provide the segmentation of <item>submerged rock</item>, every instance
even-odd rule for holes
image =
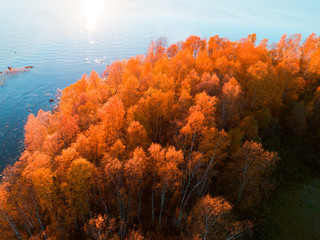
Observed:
[[[20,67],[16,68],[12,67],[8,67],[8,68],[2,71],[0,71],[0,75],[11,75],[19,73],[25,72],[29,69],[34,68],[34,66],[27,66],[25,67]]]

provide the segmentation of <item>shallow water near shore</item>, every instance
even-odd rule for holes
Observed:
[[[74,0],[66,1],[14,0],[8,1],[0,0],[0,71],[12,67],[35,66],[29,71],[6,77],[0,90],[0,171],[8,164],[12,163],[16,160],[23,148],[23,141],[24,125],[30,113],[36,114],[39,109],[51,110],[57,101],[50,103],[49,99],[55,99],[57,91],[73,83],[85,73],[89,74],[92,69],[101,74],[106,66],[116,59],[124,59],[139,54],[145,54],[151,40],[163,36],[168,37],[168,43],[176,42],[184,39],[190,35],[197,35],[204,38],[216,35],[234,40],[238,40],[252,33],[257,33],[258,41],[267,37],[271,43],[278,41],[283,33],[291,34],[301,33],[304,38],[313,32],[319,34],[318,29],[320,4],[316,1],[277,1],[273,0],[266,3],[259,1],[211,1],[207,0],[193,1],[149,1],[145,0],[129,1],[94,0],[90,1],[90,8],[86,5],[88,1],[84,0],[78,1]]]

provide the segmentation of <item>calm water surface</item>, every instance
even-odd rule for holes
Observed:
[[[249,1],[233,0],[218,1],[202,0],[193,1],[183,0],[165,0],[159,1],[141,0],[0,0],[0,71],[10,66],[14,67],[35,66],[30,71],[6,79],[6,84],[0,88],[0,171],[8,164],[13,163],[23,148],[23,127],[30,112],[36,114],[40,108],[46,110],[51,110],[55,103],[49,103],[49,99],[54,98],[58,89],[62,89],[71,84],[81,77],[83,73],[88,73],[92,70],[102,73],[106,65],[117,59],[121,59],[145,53],[151,40],[165,35],[170,43],[183,40],[190,35],[197,35],[203,37],[209,37],[217,34],[223,37],[227,36],[230,40],[237,40],[252,33],[257,33],[259,41],[263,38],[268,38],[270,42],[278,41],[283,33],[291,34],[300,33],[305,37],[314,32],[319,34],[320,10],[320,1],[315,0],[293,1],[286,1],[273,0],[265,1],[253,0]]]

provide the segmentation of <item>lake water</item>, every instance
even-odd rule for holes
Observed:
[[[6,84],[0,88],[0,171],[8,164],[14,162],[23,148],[23,141],[24,125],[29,114],[36,114],[40,108],[46,110],[51,110],[55,103],[49,103],[49,99],[54,98],[58,89],[62,89],[80,79],[83,73],[88,73],[92,70],[102,73],[106,65],[117,59],[121,59],[145,53],[151,40],[163,36],[167,36],[169,44],[183,39],[191,35],[197,35],[201,37],[209,37],[217,34],[222,37],[227,37],[232,40],[237,40],[255,32],[260,40],[267,37],[270,42],[278,41],[283,33],[291,34],[300,33],[305,37],[314,32],[319,34],[320,13],[320,1],[315,0],[293,1],[286,0],[282,1],[276,0],[263,1],[257,0],[244,1],[240,0],[199,0],[195,1],[183,0],[164,0],[160,1],[132,0],[0,0],[0,71],[10,66],[19,67],[31,65],[35,67],[29,71],[6,79]]]

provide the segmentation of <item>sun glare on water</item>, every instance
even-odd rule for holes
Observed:
[[[106,0],[81,0],[82,8],[83,9],[86,20],[86,28],[89,32],[93,32],[97,23],[99,17],[102,13],[105,7]]]

